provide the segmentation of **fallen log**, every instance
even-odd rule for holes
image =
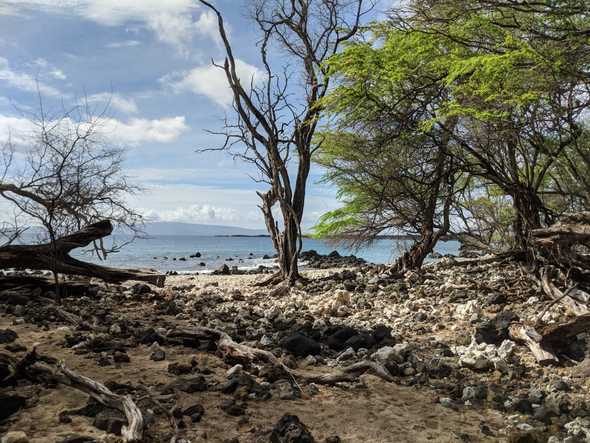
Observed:
[[[558,358],[551,352],[545,349],[541,344],[543,336],[537,332],[534,328],[518,323],[516,323],[509,326],[509,337],[516,341],[525,344],[530,350],[538,363],[545,365],[559,362]]]
[[[11,245],[0,247],[0,268],[32,269],[37,270],[51,270],[62,274],[75,275],[98,278],[110,283],[119,283],[130,280],[144,281],[162,287],[164,284],[165,276],[152,271],[111,268],[81,261],[68,255],[73,249],[86,247],[93,242],[111,234],[113,230],[112,224],[107,220],[90,225],[73,234],[56,239],[55,242],[37,245]]]

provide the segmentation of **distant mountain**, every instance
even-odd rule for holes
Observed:
[[[201,224],[197,224],[174,222],[152,222],[145,224],[145,232],[149,235],[153,236],[162,235],[172,235],[215,236],[254,236],[268,234],[263,230],[259,230],[228,226]]]

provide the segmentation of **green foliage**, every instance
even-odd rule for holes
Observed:
[[[590,152],[582,142],[583,110],[587,108],[590,65],[590,22],[590,4],[578,1],[540,2],[517,7],[510,2],[492,2],[480,0],[414,0],[409,3],[418,12],[401,22],[394,20],[374,24],[366,33],[363,40],[348,45],[344,51],[328,61],[329,72],[338,84],[322,103],[331,118],[321,137],[321,148],[315,160],[326,169],[325,180],[337,186],[343,207],[324,215],[315,230],[321,236],[336,235],[365,227],[377,217],[383,219],[384,208],[376,203],[376,196],[385,194],[399,200],[387,217],[396,223],[378,223],[377,228],[393,225],[412,230],[420,228],[424,216],[409,217],[409,212],[425,210],[421,202],[437,191],[440,205],[445,199],[438,182],[431,179],[436,169],[437,149],[443,149],[454,169],[445,180],[456,181],[458,176],[476,177],[478,191],[470,193],[470,200],[455,199],[456,211],[467,211],[471,217],[488,218],[497,228],[485,227],[492,241],[500,241],[516,217],[526,218],[525,229],[534,227],[540,212],[551,214],[586,205],[590,181],[582,179],[590,169]],[[516,207],[517,197],[525,202],[522,208]],[[388,174],[391,178],[389,188],[385,185]],[[450,138],[447,144],[440,141],[446,136]]]

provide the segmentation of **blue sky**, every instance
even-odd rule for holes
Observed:
[[[217,34],[216,21],[211,13],[191,0],[0,0],[0,141],[28,128],[22,110],[37,106],[37,87],[47,108],[58,108],[62,102],[74,103],[84,97],[99,109],[110,99],[105,136],[127,147],[126,173],[146,190],[129,202],[151,219],[221,224],[258,228],[264,227],[258,208],[257,185],[250,179],[248,167],[220,152],[196,153],[196,149],[218,146],[221,140],[205,131],[220,129],[225,112],[230,112],[231,98],[222,73],[211,65],[211,60],[221,60],[223,56]],[[258,73],[255,28],[247,17],[248,0],[217,0],[216,4],[225,15],[243,76],[250,76]],[[305,227],[311,226],[320,214],[337,206],[334,189],[318,184],[319,170],[314,170],[310,179]]]

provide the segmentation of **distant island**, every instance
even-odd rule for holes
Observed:
[[[149,236],[206,236],[210,237],[225,236],[263,236],[267,235],[264,230],[260,230],[244,228],[232,226],[201,224],[186,223],[178,222],[149,222],[145,224],[144,231]]]

